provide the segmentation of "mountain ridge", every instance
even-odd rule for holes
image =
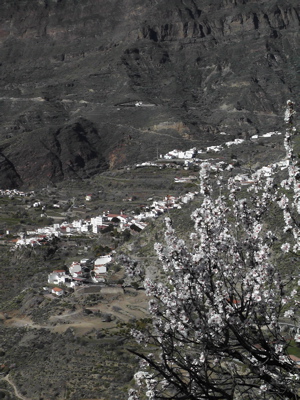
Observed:
[[[11,2],[6,0],[0,5],[0,68],[2,76],[0,87],[0,151],[6,164],[0,171],[0,186],[5,187],[32,187],[53,184],[64,179],[85,179],[108,168],[117,168],[135,162],[143,162],[175,148],[185,149],[223,143],[219,132],[225,131],[235,137],[249,138],[253,134],[282,129],[281,117],[286,99],[291,97],[296,99],[299,94],[298,72],[300,68],[299,47],[300,5],[295,1],[276,0],[264,1],[175,0],[171,3],[153,0],[145,4],[139,0],[108,1],[104,3],[93,0],[56,0]],[[69,151],[57,153],[52,139],[58,132],[62,132],[60,145]],[[73,128],[82,124],[85,139],[93,135],[93,140],[82,149],[82,137]],[[125,106],[130,102],[141,102],[143,106]]]

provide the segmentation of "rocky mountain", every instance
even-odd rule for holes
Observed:
[[[289,98],[297,101],[300,88],[298,73],[300,69],[299,45],[300,41],[300,3],[296,0],[107,0],[2,0],[0,4],[0,187],[34,187],[69,179],[85,179],[104,170],[151,159],[174,148],[189,148],[221,143],[224,131],[236,138],[280,129],[285,101]]]

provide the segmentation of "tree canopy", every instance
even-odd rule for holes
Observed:
[[[283,179],[278,164],[274,163],[267,174],[262,168],[253,174],[247,188],[231,176],[225,180],[223,164],[204,162],[201,167],[200,178],[201,206],[193,212],[194,230],[186,242],[177,237],[170,218],[166,218],[165,243],[155,245],[159,260],[166,277],[164,281],[156,282],[149,279],[144,280],[146,291],[150,298],[149,307],[152,322],[148,329],[132,331],[133,336],[144,345],[144,351],[135,353],[141,358],[140,370],[135,374],[136,388],[130,389],[129,400],[150,399],[230,400],[237,399],[300,399],[300,370],[290,354],[291,334],[283,331],[284,324],[288,323],[297,326],[297,313],[299,305],[298,287],[300,280],[282,273],[276,252],[295,257],[300,253],[300,171],[293,150],[292,138],[297,132],[293,125],[294,103],[288,100],[285,115],[286,130],[285,139],[287,177]],[[282,216],[278,228],[270,229],[270,210]]]

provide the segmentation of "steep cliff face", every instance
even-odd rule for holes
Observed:
[[[0,68],[2,78],[0,82],[0,151],[3,157],[0,170],[0,186],[35,185],[37,175],[39,184],[77,177],[87,177],[105,169],[152,158],[175,147],[187,148],[221,142],[220,131],[244,136],[281,128],[282,111],[286,99],[290,97],[297,101],[299,90],[298,72],[300,68],[299,44],[300,6],[298,0],[171,0],[110,0],[105,2],[97,0],[3,0],[0,5]],[[134,107],[136,101],[142,101],[142,107]]]

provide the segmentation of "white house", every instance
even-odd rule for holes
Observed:
[[[210,152],[219,152],[223,150],[223,147],[220,145],[216,146],[211,146],[207,147],[206,151],[209,153]]]
[[[106,221],[110,222],[115,218],[116,218],[120,220],[120,216],[119,214],[115,214],[109,213],[105,215],[104,218]]]
[[[105,282],[105,278],[107,271],[107,267],[104,265],[97,265],[99,266],[95,266],[92,272],[91,277],[93,281],[94,282],[96,283]]]
[[[66,233],[76,233],[77,231],[77,229],[71,225],[68,225],[64,228],[66,229]]]
[[[92,276],[92,280],[96,283],[103,282],[105,281],[105,276],[107,272],[107,269],[106,264],[108,264],[112,259],[111,255],[105,255],[107,256],[102,256],[98,258],[94,261],[94,268],[91,275]]]
[[[96,234],[97,233],[99,233],[99,229],[98,227],[102,225],[103,225],[103,217],[101,216],[95,216],[97,217],[92,217],[90,221],[92,228],[92,232]]]
[[[198,192],[189,192],[184,195],[180,197],[181,202],[186,204],[193,200],[196,195],[198,195]]]
[[[78,262],[74,262],[70,265],[69,270],[70,274],[74,277],[77,277],[78,275],[78,273],[82,273],[82,268],[80,263]]]
[[[81,220],[74,220],[72,223],[73,228],[76,228],[80,230],[81,227],[83,223],[84,222],[80,219]]]
[[[85,224],[83,224],[80,229],[81,234],[82,233],[86,233],[89,232],[89,224],[87,223]]]
[[[164,201],[163,199],[164,203],[163,205],[165,205],[169,207],[172,207],[174,204],[176,200],[176,197],[170,195],[166,195],[168,196],[165,196]]]
[[[54,270],[53,272],[48,275],[48,283],[51,284],[65,284],[67,278],[69,280],[70,278],[66,273],[64,270]]]
[[[94,267],[96,267],[104,265],[110,262],[111,262],[112,258],[111,255],[107,255],[105,256],[101,256],[97,258],[94,262]]]
[[[197,152],[197,148],[193,148],[186,151],[180,151],[175,149],[171,151],[164,156],[165,159],[172,159],[176,158],[185,159],[190,159],[196,156]]]
[[[64,295],[64,290],[60,288],[56,287],[55,286],[52,290],[52,294],[57,295],[55,296],[60,296]]]
[[[93,234],[97,234],[101,233],[101,228],[104,226],[102,225],[93,225],[92,228],[92,232]]]
[[[94,268],[94,270],[95,274],[100,275],[106,274],[107,272],[107,267],[104,265],[100,265],[102,266],[98,266]]]
[[[147,223],[139,221],[134,221],[132,225],[134,225],[140,229],[141,230],[145,229],[147,227]]]

